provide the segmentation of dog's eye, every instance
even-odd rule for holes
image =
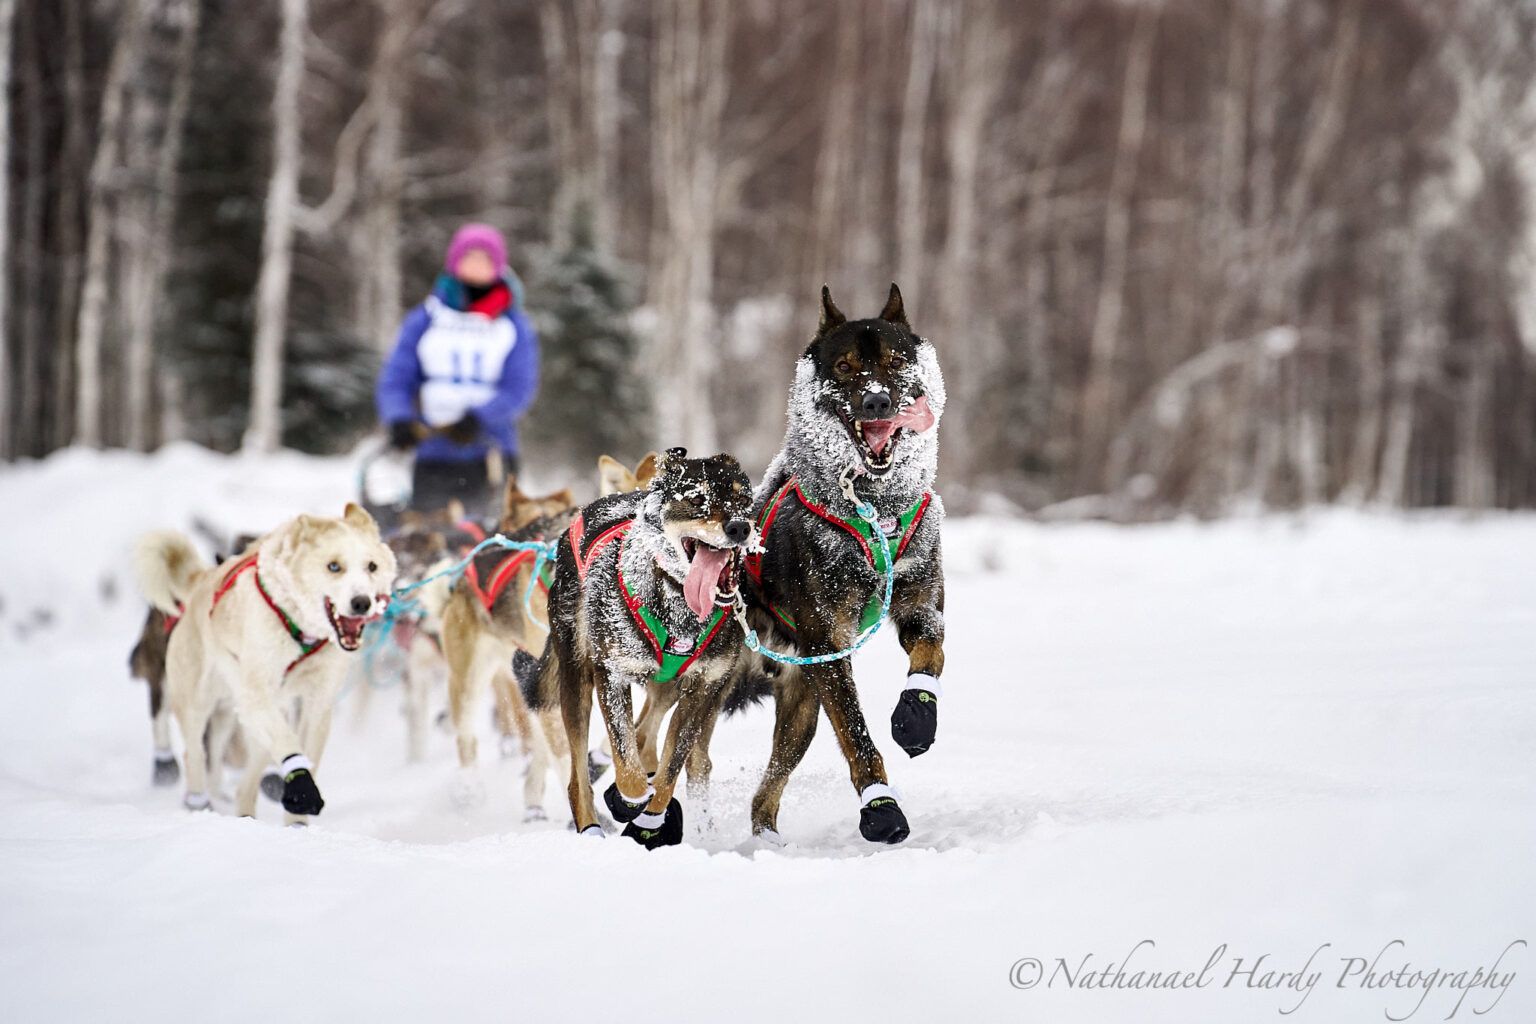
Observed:
[[[852,368],[851,364],[846,360],[840,360],[836,363],[835,367],[838,372],[845,374],[851,372]]]
[[[896,354],[891,357],[890,364],[891,369],[899,371],[903,369],[907,364],[907,360],[899,354]]]
[[[377,572],[378,566],[376,562],[369,562],[367,567],[367,571],[371,574]]]
[[[335,573],[340,573],[342,569],[341,565],[335,561],[331,561],[327,567],[330,572]]]
[[[691,503],[696,507],[704,507],[706,500],[705,495],[701,494],[695,494],[690,499]]]

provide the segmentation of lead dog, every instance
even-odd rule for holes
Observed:
[[[935,738],[938,683],[944,664],[944,587],[940,541],[941,501],[932,488],[937,465],[937,425],[946,397],[934,345],[912,332],[896,284],[878,317],[848,322],[824,286],[819,327],[798,362],[790,394],[786,436],[757,493],[757,527],[765,552],[747,557],[747,594],[753,626],[773,648],[811,655],[846,649],[880,619],[886,561],[872,528],[858,514],[844,487],[872,506],[896,564],[890,615],[910,662],[907,683],[892,718],[892,737],[913,758],[927,750]],[[889,784],[882,757],[869,735],[848,659],[781,669],[775,684],[776,719],[772,755],[751,807],[754,834],[779,842],[776,818],[785,784],[809,746],[823,709],[836,735],[861,804],[860,832],[870,842],[898,843],[910,830]]]
[[[239,559],[208,569],[186,537],[174,532],[152,533],[141,540],[135,552],[135,567],[146,596],[165,613],[184,607],[181,621],[171,633],[166,652],[165,697],[186,739],[211,735],[208,751],[198,742],[185,742],[186,807],[197,810],[209,806],[210,774],[216,784],[225,743],[238,723],[251,753],[236,798],[238,814],[253,817],[261,774],[248,766],[279,762],[283,781],[281,799],[290,823],[302,823],[325,806],[314,777],[328,737],[333,703],[346,674],[348,654],[359,649],[366,624],[383,613],[395,576],[395,559],[366,510],[350,503],[339,520],[301,515],[256,541]],[[284,713],[297,701],[296,725]]]

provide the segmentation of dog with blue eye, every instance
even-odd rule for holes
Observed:
[[[236,811],[254,817],[262,773],[253,766],[279,764],[282,802],[288,824],[303,824],[325,806],[315,777],[328,738],[334,701],[345,679],[350,658],[362,645],[365,626],[384,615],[396,577],[396,560],[367,511],[351,503],[339,519],[300,515],[253,542],[241,555],[216,566],[207,566],[187,536],[169,531],[148,534],[135,548],[135,570],[145,595],[163,614],[180,616],[165,650],[164,698],[184,735],[185,806],[195,810],[207,808],[219,788],[224,749],[237,726],[248,748],[247,767],[236,794]]]

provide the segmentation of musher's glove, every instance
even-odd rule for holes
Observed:
[[[454,444],[464,446],[473,444],[479,440],[481,433],[481,425],[474,413],[468,412],[461,419],[446,429],[445,434]]]
[[[414,448],[417,443],[413,422],[401,420],[389,424],[390,446],[398,450],[408,450]]]
[[[927,751],[935,740],[937,719],[937,697],[927,689],[910,688],[902,691],[899,701],[891,716],[892,737],[910,757],[915,757]]]

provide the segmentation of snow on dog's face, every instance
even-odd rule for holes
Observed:
[[[913,333],[907,321],[899,289],[893,283],[887,304],[877,318],[849,322],[833,302],[828,288],[823,287],[821,320],[816,334],[800,360],[791,397],[790,419],[828,456],[856,466],[871,476],[880,479],[915,456],[936,455],[936,428],[944,403],[943,383],[933,345]]]
[[[687,568],[683,586],[686,603],[702,621],[715,605],[728,606],[736,595],[741,556],[753,537],[751,484],[734,457],[723,453],[706,459],[686,459],[686,449],[672,448],[658,461],[656,474],[649,488],[658,503],[661,529]]]
[[[363,508],[349,503],[341,520],[301,515],[288,527],[273,554],[284,575],[297,603],[288,609],[307,634],[314,636],[334,635],[340,647],[350,652],[359,649],[365,624],[382,616],[396,577],[396,558],[381,538],[376,523]],[[271,560],[263,556],[263,572],[268,572]]]

